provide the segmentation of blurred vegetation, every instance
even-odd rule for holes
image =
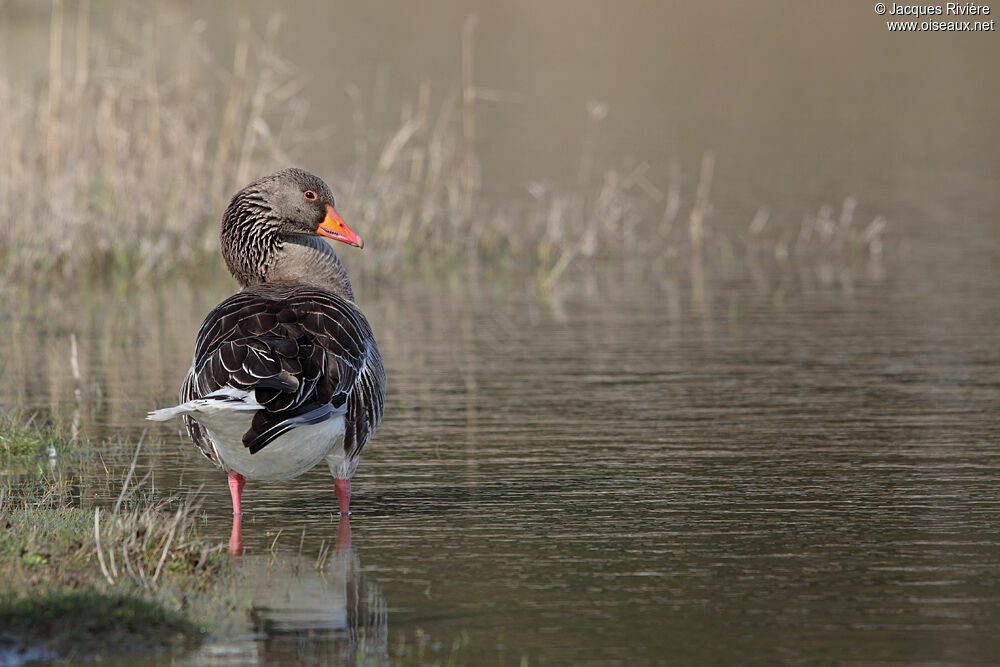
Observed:
[[[117,276],[138,282],[219,263],[216,255],[219,216],[235,190],[259,175],[294,163],[295,148],[316,137],[303,126],[308,107],[307,82],[275,49],[280,19],[274,16],[259,34],[242,22],[231,63],[218,63],[210,55],[203,32],[189,30],[178,43],[163,37],[154,17],[121,18],[119,27],[92,31],[89,2],[70,5],[52,0],[48,72],[41,87],[17,83],[0,69],[0,144],[7,147],[0,159],[0,218],[7,228],[0,250],[0,276],[9,281]],[[547,183],[525,183],[526,198],[496,206],[483,195],[480,161],[476,153],[477,104],[498,94],[475,85],[473,16],[462,30],[461,81],[456,93],[434,100],[426,85],[401,110],[396,128],[388,133],[372,129],[359,88],[347,87],[353,105],[354,159],[339,172],[323,174],[339,197],[341,211],[373,249],[354,270],[361,277],[390,277],[408,269],[440,275],[483,268],[517,272],[546,287],[598,261],[638,260],[656,269],[687,263],[759,256],[780,261],[817,254],[837,257],[882,256],[885,220],[855,221],[856,200],[847,196],[838,211],[827,205],[799,220],[775,220],[762,208],[738,235],[713,225],[712,185],[715,157],[706,153],[698,175],[685,180],[675,164],[665,188],[647,180],[647,164],[597,165],[592,146],[608,107],[591,102],[575,187],[566,192]]]

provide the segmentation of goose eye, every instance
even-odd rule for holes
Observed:
[[[308,190],[304,192],[304,194],[305,198],[311,201],[316,200],[317,196],[315,192],[311,190]]]

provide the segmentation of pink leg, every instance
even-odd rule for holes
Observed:
[[[243,552],[243,541],[241,533],[241,514],[234,514],[231,535],[229,542],[229,547],[230,553],[234,556],[240,556]]]
[[[245,480],[243,476],[234,471],[230,470],[228,474],[228,482],[231,494],[233,507],[233,521],[229,545],[230,553],[235,556],[241,555],[243,551],[243,542],[241,532],[241,495]]]
[[[351,484],[349,479],[343,479],[335,478],[335,487],[336,493],[339,503],[341,516],[346,516],[350,515],[349,509],[351,493]]]
[[[339,524],[336,533],[336,551],[341,552],[347,549],[351,546],[351,526],[349,516],[341,514],[339,521]]]
[[[234,515],[238,516],[241,512],[241,494],[246,479],[240,474],[230,469],[228,475],[228,482],[231,494]]]

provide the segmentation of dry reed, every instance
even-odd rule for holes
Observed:
[[[240,23],[231,66],[214,62],[198,29],[186,32],[180,44],[163,45],[155,18],[139,18],[111,39],[91,33],[89,2],[74,3],[75,16],[67,20],[67,5],[54,0],[51,13],[48,76],[41,91],[15,83],[0,70],[0,144],[8,147],[0,157],[0,277],[10,281],[119,275],[137,283],[207,264],[217,264],[217,221],[232,191],[255,176],[294,162],[294,148],[308,136],[302,128],[307,107],[303,82],[279,56],[276,45],[280,21],[273,17],[258,35],[247,21]],[[568,192],[550,183],[526,183],[527,199],[502,206],[491,205],[482,192],[482,169],[476,150],[478,104],[505,96],[476,84],[474,62],[476,17],[472,15],[461,30],[460,90],[435,101],[427,83],[420,86],[413,101],[404,105],[395,129],[383,134],[372,129],[371,112],[357,86],[346,87],[353,105],[354,163],[325,174],[346,206],[344,212],[374,249],[355,270],[360,275],[388,276],[408,267],[436,273],[484,268],[512,269],[533,277],[541,286],[551,286],[576,270],[606,259],[650,260],[655,265],[733,255],[735,247],[757,255],[763,250],[778,259],[817,252],[882,255],[886,222],[879,218],[860,231],[852,225],[855,203],[849,197],[838,220],[827,207],[806,218],[796,236],[761,208],[744,235],[713,226],[711,192],[716,157],[705,154],[694,190],[686,193],[677,162],[671,163],[666,194],[648,180],[646,163],[614,167],[598,164],[594,138],[609,110],[605,104],[589,102],[577,181]],[[62,49],[69,23],[75,26],[75,50]],[[674,224],[688,205],[686,230]]]
[[[231,75],[213,61],[198,31],[188,32],[184,43],[169,45],[185,56],[165,66],[166,45],[157,44],[155,18],[146,18],[110,43],[90,34],[89,3],[77,3],[74,63],[64,68],[64,4],[57,1],[52,4],[48,77],[41,92],[0,75],[0,143],[8,148],[0,158],[0,217],[6,230],[0,251],[0,268],[7,278],[99,274],[119,270],[139,281],[182,267],[195,266],[215,249],[217,230],[213,224],[239,180],[265,170],[279,157],[262,115],[279,114],[287,125],[301,121],[283,64],[274,55],[275,22],[269,25],[260,40],[241,30]]]

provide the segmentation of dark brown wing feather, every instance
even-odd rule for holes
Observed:
[[[254,454],[283,432],[279,424],[331,404],[338,414],[346,403],[345,455],[356,458],[381,421],[385,396],[385,378],[383,364],[368,322],[354,304],[324,289],[300,284],[268,284],[249,287],[222,302],[207,316],[199,331],[193,364],[180,392],[182,402],[206,396],[226,386],[251,391],[266,409],[258,411],[242,441]],[[185,416],[188,433],[203,452],[217,464],[221,462],[203,428]]]

